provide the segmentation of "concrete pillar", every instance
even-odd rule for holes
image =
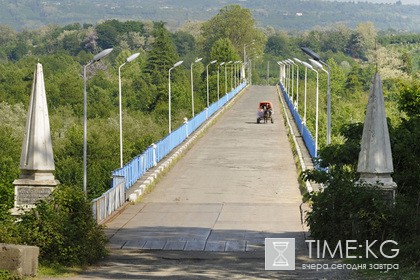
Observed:
[[[188,120],[185,116],[184,118],[184,122],[186,130],[186,138],[190,137],[189,136],[189,129]]]
[[[12,274],[19,277],[30,276],[34,276],[37,274],[38,264],[39,248],[34,246],[29,246],[8,244],[0,243],[0,269],[7,270]]]
[[[152,143],[153,151],[153,166],[157,166],[157,153],[156,148],[157,150],[157,145],[154,143]]]
[[[390,142],[389,132],[387,124],[385,107],[381,80],[379,74],[375,73],[372,83],[372,86],[366,111],[366,114],[361,144],[361,150],[359,154],[357,172],[360,173],[360,181],[372,185],[377,185],[395,200],[395,191],[397,186],[391,176],[393,172],[392,152]]]
[[[25,133],[22,148],[20,164],[20,178],[14,181],[15,191],[15,208],[19,206],[26,206],[31,207],[39,200],[45,198],[50,195],[54,188],[59,183],[55,178],[53,174],[55,167],[52,148],[49,118],[42,65],[37,63],[35,71],[27,118]]]

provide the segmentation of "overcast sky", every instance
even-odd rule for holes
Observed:
[[[398,1],[396,0],[336,0],[335,1],[346,2],[364,2],[381,3],[395,3]],[[420,0],[401,0],[403,4],[413,4],[420,5]],[[334,1],[334,0],[327,0],[330,1]]]

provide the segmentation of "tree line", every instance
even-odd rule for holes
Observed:
[[[167,133],[168,115],[168,70],[178,61],[184,61],[183,65],[173,70],[172,77],[172,98],[173,128],[181,124],[184,117],[191,118],[190,64],[200,57],[204,59],[193,67],[195,111],[199,112],[206,107],[206,78],[205,67],[209,65],[210,103],[217,100],[217,71],[223,69],[219,64],[223,62],[243,60],[245,48],[247,56],[253,63],[253,84],[278,83],[278,61],[289,58],[307,59],[299,47],[306,46],[319,53],[332,68],[331,89],[333,96],[333,145],[328,147],[320,140],[322,161],[340,172],[320,176],[327,182],[343,182],[342,178],[354,179],[354,157],[361,132],[359,128],[363,118],[372,75],[378,68],[383,80],[395,160],[395,178],[400,196],[407,199],[406,209],[398,208],[398,214],[404,216],[418,207],[419,186],[418,151],[414,147],[419,136],[418,107],[420,90],[415,80],[419,74],[417,42],[403,38],[412,48],[387,41],[386,34],[377,31],[372,23],[362,23],[353,30],[343,26],[320,28],[298,33],[258,27],[251,11],[238,5],[222,7],[219,13],[204,23],[190,23],[183,28],[173,32],[169,31],[163,22],[149,22],[108,20],[95,25],[75,23],[63,26],[51,25],[34,30],[16,31],[6,26],[0,26],[0,197],[0,223],[6,225],[8,209],[13,206],[13,181],[19,177],[19,158],[35,63],[38,61],[43,64],[50,118],[57,178],[65,188],[52,200],[63,201],[70,189],[82,190],[83,114],[83,89],[82,66],[89,62],[95,53],[110,47],[115,48],[110,55],[93,66],[88,74],[88,198],[95,198],[108,189],[111,171],[119,167],[118,86],[117,68],[132,54],[138,52],[140,56],[122,69],[124,159],[128,161]],[[308,71],[308,115],[314,115],[314,74]],[[326,76],[320,74],[321,110],[325,112]],[[416,225],[408,240],[418,246],[415,241],[419,228],[419,220],[405,220]],[[320,139],[324,139],[326,118],[325,113],[320,113]],[[17,233],[7,229],[0,237],[0,241]],[[271,66],[269,81],[265,80],[268,60]],[[45,205],[42,209],[50,215],[55,209]],[[308,117],[308,127],[313,131],[315,122]],[[336,220],[331,219],[317,223],[325,227],[325,223]],[[225,84],[224,75],[220,75],[220,85]],[[298,77],[303,81],[302,67]],[[40,222],[32,217],[27,221]],[[225,90],[221,85],[220,91],[223,95]],[[318,230],[313,222],[314,234]],[[219,62],[208,65],[213,59]],[[312,174],[312,179],[322,180]],[[370,209],[374,215],[378,209]],[[337,236],[343,233],[337,228]],[[55,227],[50,224],[45,230]],[[299,92],[303,92],[302,81]],[[320,238],[324,232],[318,231]],[[227,81],[230,85],[230,74]]]

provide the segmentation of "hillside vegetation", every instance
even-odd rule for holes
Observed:
[[[43,257],[55,256],[64,264],[91,262],[104,256],[104,238],[90,220],[89,200],[98,196],[108,189],[111,171],[119,167],[118,82],[118,68],[131,54],[139,52],[140,56],[122,69],[124,159],[125,163],[168,133],[168,71],[177,61],[184,60],[183,65],[171,71],[172,91],[172,128],[180,125],[185,117],[191,118],[190,64],[198,58],[204,58],[193,67],[195,111],[199,112],[206,107],[206,67],[213,60],[219,61],[209,67],[210,103],[217,100],[217,71],[220,63],[241,60],[245,44],[248,61],[252,59],[253,84],[274,84],[278,82],[278,61],[295,58],[307,61],[307,57],[299,48],[303,46],[309,47],[320,54],[331,67],[333,142],[328,147],[325,142],[326,112],[326,74],[320,73],[320,154],[324,170],[303,173],[304,178],[324,183],[328,188],[310,198],[314,210],[307,221],[311,227],[311,232],[317,239],[334,240],[341,238],[364,240],[375,238],[379,240],[394,239],[400,243],[401,254],[398,260],[404,267],[419,269],[420,197],[420,85],[418,81],[420,77],[420,35],[416,33],[399,33],[394,30],[379,32],[373,22],[362,22],[352,29],[342,24],[300,32],[258,28],[252,10],[236,5],[223,7],[212,19],[172,33],[163,22],[106,20],[98,24],[76,23],[61,26],[53,25],[19,31],[4,25],[0,26],[0,202],[0,242],[15,242],[43,246]],[[7,212],[13,205],[13,180],[19,177],[19,158],[35,63],[43,63],[57,178],[64,187],[16,225]],[[383,81],[394,159],[394,179],[398,185],[397,204],[383,204],[377,193],[354,187],[358,177],[355,169],[360,143],[362,123],[374,71],[379,71]],[[83,107],[83,86],[82,69],[99,51],[113,47],[111,55],[89,67],[87,87],[88,101],[88,201],[82,193]],[[84,234],[77,230],[90,231],[99,245],[89,247],[95,254],[73,251],[72,243]],[[308,74],[308,127],[314,132],[315,77],[311,70]],[[303,67],[299,69],[300,84],[299,93],[303,92]],[[79,249],[84,250],[86,244],[78,243]],[[77,221],[81,226],[74,225],[67,221]],[[219,84],[225,83],[223,74]],[[301,100],[298,109],[303,110]],[[270,74],[266,72],[268,62]]]
[[[19,30],[36,28],[49,24],[69,24],[74,22],[95,24],[106,19],[153,21],[164,21],[168,24],[168,28],[173,29],[191,21],[205,21],[216,15],[224,5],[239,4],[251,10],[259,26],[270,26],[276,29],[293,30],[305,30],[317,26],[328,26],[334,24],[344,24],[351,28],[355,28],[358,23],[372,21],[378,29],[385,30],[392,29],[400,31],[420,31],[420,5],[375,4],[364,1],[333,1],[311,0],[304,1],[288,0],[245,0],[241,1],[235,0],[216,1],[198,0],[179,0],[175,1],[167,0],[158,1],[152,0],[103,0],[99,1],[79,0],[42,1],[36,0],[0,0],[0,24],[5,24]]]

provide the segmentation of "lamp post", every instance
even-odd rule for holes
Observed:
[[[277,61],[277,63],[279,66],[279,84],[281,81],[281,62],[279,61]]]
[[[292,66],[292,72],[291,70],[292,79],[291,83],[292,91],[291,89],[292,95],[292,103],[294,103],[294,66],[296,65],[293,60],[289,59],[288,60],[289,62]]]
[[[316,130],[315,137],[315,157],[317,157],[318,147],[318,129],[319,111],[319,73],[317,70],[313,69],[312,70],[316,72],[316,110],[315,129]]]
[[[242,62],[240,68],[241,66],[241,68],[240,72],[241,70],[240,76],[241,78],[240,83],[242,83],[246,81],[246,72],[245,70],[247,66],[248,68],[248,62]]]
[[[250,43],[246,44],[244,44],[243,57],[243,62],[246,63],[247,63],[246,48],[247,47],[253,45],[255,42],[255,40],[252,40]],[[250,76],[249,73],[248,76]],[[245,74],[244,77],[246,76]],[[245,72],[245,69],[244,70]]]
[[[329,65],[325,62],[321,60],[320,55],[316,53],[310,49],[306,47],[301,47],[301,50],[311,57],[314,60],[322,65],[324,65],[327,67],[327,71],[326,70],[321,68],[323,71],[327,72],[328,78],[327,79],[327,144],[328,146],[331,142],[331,99],[330,78],[330,74],[331,70]]]
[[[228,61],[230,62],[225,63],[225,94],[226,94],[228,93],[227,88],[227,71],[226,69],[227,65],[232,63],[232,61]]]
[[[237,77],[238,72],[237,68],[238,69],[237,65],[241,63],[241,61],[235,61],[234,65],[235,64],[234,80],[234,84],[235,88],[236,88],[238,84],[237,82],[238,78]]]
[[[178,62],[174,64],[172,68],[169,69],[168,73],[168,86],[169,104],[169,123],[169,133],[171,133],[171,70],[179,66],[184,62],[182,61],[178,61]]]
[[[191,88],[192,104],[192,117],[196,116],[195,115],[194,110],[194,98],[193,81],[193,64],[196,63],[200,62],[202,59],[203,58],[198,58],[193,62],[191,64]]]
[[[86,73],[87,67],[96,62],[100,60],[110,54],[113,49],[114,48],[110,48],[104,50],[98,54],[96,54],[90,62],[83,67],[84,89],[84,108],[83,129],[83,167],[84,171],[83,182],[83,190],[86,196],[87,194],[87,93],[86,86],[87,82]]]
[[[219,77],[220,67],[221,66],[225,64],[225,62],[223,62],[218,65],[217,80],[217,97],[219,101],[220,97],[220,84],[219,80],[220,81]]]
[[[309,59],[313,67],[319,69],[323,71],[328,74],[328,80],[329,78],[329,72],[324,69],[322,65],[322,64],[317,61],[313,59]],[[328,132],[329,127],[328,126],[328,121],[327,124],[327,143],[329,146],[330,142],[330,134]],[[327,120],[329,116],[330,111],[329,113],[328,111],[328,104],[327,107]]]
[[[249,85],[252,85],[252,60],[250,59],[248,59],[248,75]]]
[[[300,65],[296,64],[297,70],[297,74],[296,91],[296,103],[297,103],[296,107],[297,113],[299,110],[299,66]],[[297,63],[301,64],[301,61],[299,59],[295,58],[294,59]]]
[[[290,95],[290,62],[288,60],[284,60],[283,62],[285,66],[285,85],[286,91],[289,97]]]
[[[206,69],[206,73],[207,89],[207,109],[209,106],[209,78],[208,67],[212,64],[216,63],[217,61],[218,60],[215,60],[211,61],[208,65],[207,63]]]
[[[130,62],[137,58],[140,54],[141,53],[135,53],[127,58],[125,62],[121,65],[120,65],[118,69],[119,87],[119,119],[120,147],[120,166],[122,169],[123,165],[123,144],[122,137],[123,139],[122,132],[122,95],[121,76],[121,69],[125,64]]]
[[[306,121],[307,101],[307,71],[308,67],[310,69],[314,68],[311,65],[305,62],[301,61],[301,63],[305,68],[305,78],[304,95],[304,114],[303,121],[306,125]]]
[[[318,147],[318,133],[319,107],[319,72],[310,65],[306,63],[305,66],[312,70],[316,72],[316,109],[315,128],[315,157],[317,157]]]
[[[246,44],[244,44],[244,48],[243,57],[245,63],[246,61],[246,57],[247,59],[246,54],[246,47],[247,47],[254,44],[255,42],[255,40],[252,40],[250,43]]]
[[[235,62],[232,61],[230,69],[230,79],[231,91],[233,88],[233,70],[235,66]]]

